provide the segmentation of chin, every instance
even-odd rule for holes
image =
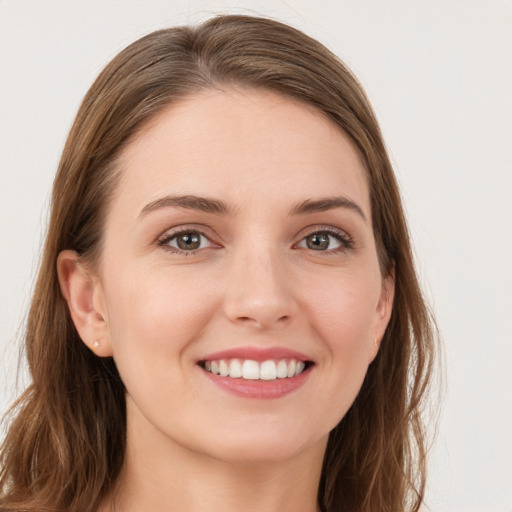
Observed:
[[[301,434],[297,431],[291,436],[289,428],[273,429],[256,429],[252,431],[234,432],[227,438],[225,432],[218,438],[210,437],[208,445],[203,448],[203,453],[208,453],[212,458],[226,463],[240,465],[274,463],[287,461],[309,450],[317,450],[323,454],[328,438],[328,433],[321,435]]]

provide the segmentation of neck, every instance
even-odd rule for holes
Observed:
[[[139,427],[128,421],[127,446],[123,473],[118,481],[114,496],[109,496],[99,511],[138,512],[150,510],[154,512],[170,512],[187,510],[187,512],[210,512],[221,510],[225,512],[292,512],[298,511],[317,512],[317,494],[326,439],[322,439],[315,445],[288,458],[275,460],[239,461],[224,460],[193,451],[160,434],[141,437]]]

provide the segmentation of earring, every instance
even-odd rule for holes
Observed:
[[[374,345],[378,350],[378,341],[376,337],[374,340]]]
[[[98,339],[96,339],[93,344],[93,349],[98,348],[100,345],[100,340]]]

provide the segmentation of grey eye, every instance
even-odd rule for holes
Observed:
[[[324,232],[316,232],[318,233],[313,233],[307,236],[299,243],[299,247],[301,247],[316,251],[324,251],[336,249],[340,247],[342,243],[338,238],[328,233]]]

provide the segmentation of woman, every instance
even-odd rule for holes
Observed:
[[[220,16],[196,28],[183,27],[154,32],[127,47],[104,69],[85,97],[65,147],[54,186],[51,219],[42,263],[28,321],[26,347],[33,382],[14,407],[15,416],[2,448],[1,510],[105,511],[110,510],[228,510],[383,511],[418,510],[423,500],[425,477],[425,439],[420,413],[431,370],[434,338],[432,324],[416,278],[399,193],[375,117],[360,86],[344,65],[318,42],[276,21],[242,16]]]

